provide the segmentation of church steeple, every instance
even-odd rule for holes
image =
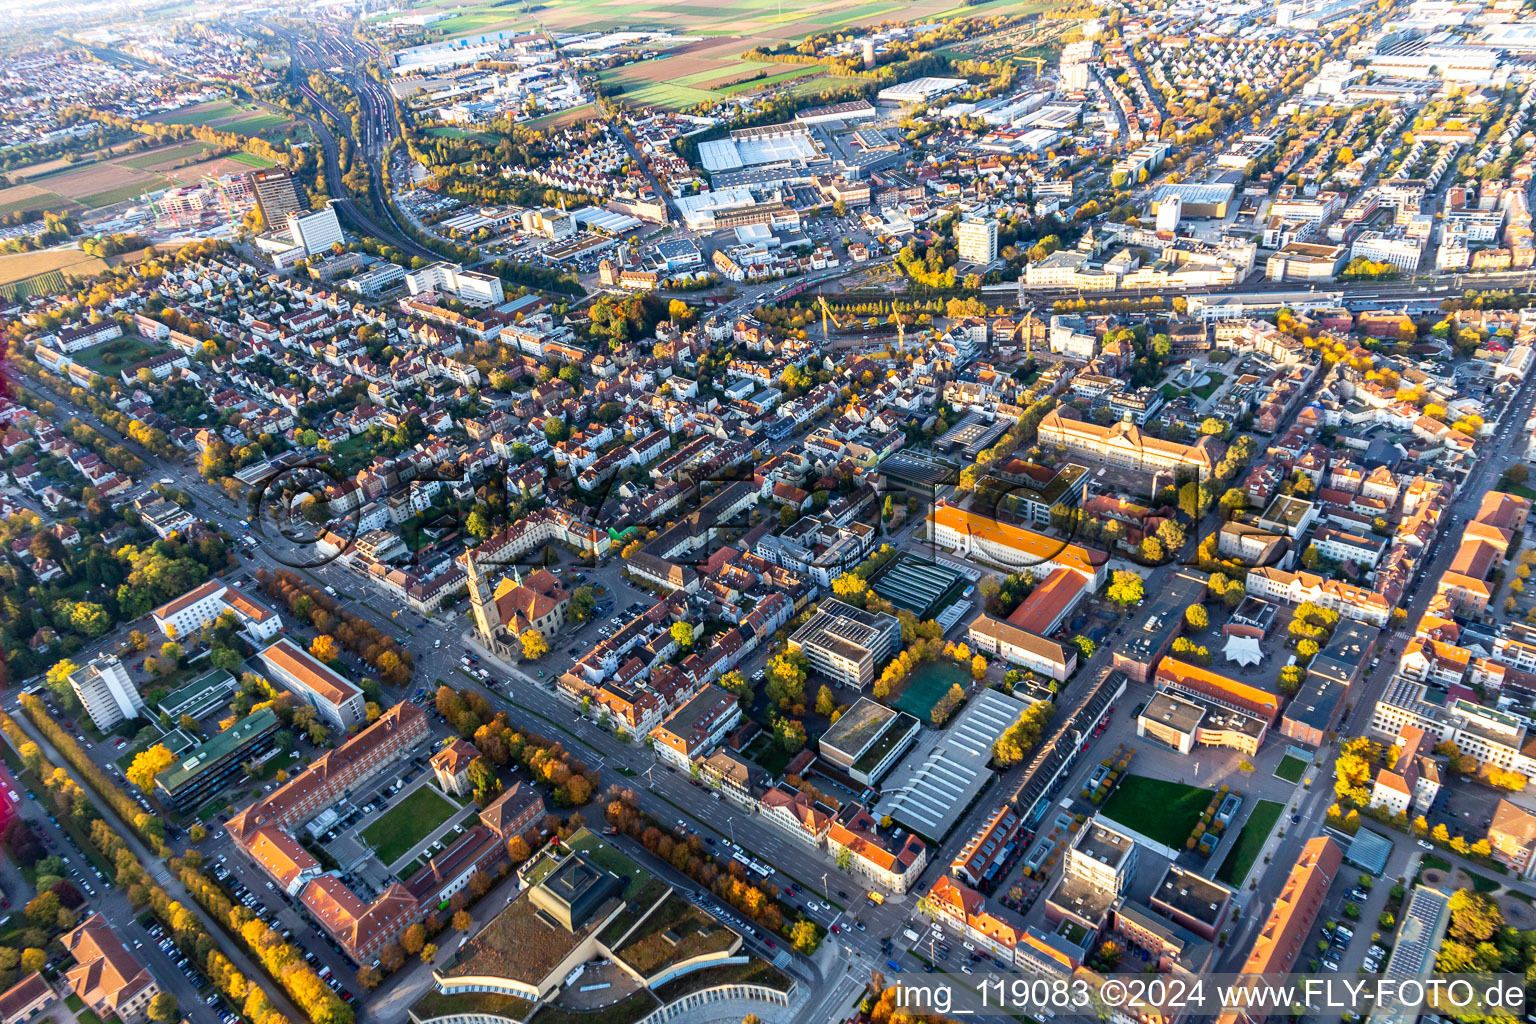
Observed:
[[[473,550],[466,552],[466,565],[468,577],[468,592],[475,626],[482,640],[488,644],[496,640],[502,630],[500,614],[496,606],[490,584],[480,570]]]

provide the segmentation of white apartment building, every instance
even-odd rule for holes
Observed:
[[[344,236],[333,204],[328,204],[324,209],[307,214],[295,213],[288,214],[287,225],[294,242],[304,249],[306,255],[312,256],[330,250],[334,245],[344,243]]]
[[[154,610],[152,617],[157,628],[169,639],[184,637],[212,624],[227,611],[239,620],[242,633],[254,644],[272,638],[282,629],[282,621],[277,612],[241,591],[216,580],[211,580]]]
[[[1376,704],[1369,724],[1369,735],[1391,745],[1401,735],[1405,726],[1416,726],[1433,738],[1433,745],[1448,741],[1455,742],[1461,753],[1485,764],[1520,773],[1528,777],[1536,777],[1536,759],[1526,752],[1527,728],[1522,720],[1510,714],[1459,699],[1441,705],[1426,700],[1426,684],[1399,675],[1391,681],[1384,696]]]
[[[1422,259],[1424,240],[1406,237],[1392,237],[1378,231],[1364,231],[1354,242],[1351,248],[1351,259],[1365,258],[1375,262],[1389,263],[1408,275],[1416,272]]]
[[[73,691],[99,731],[105,733],[124,720],[140,717],[145,705],[128,672],[119,659],[110,655],[100,655],[70,675],[69,680]]]
[[[758,805],[764,820],[772,824],[797,840],[810,846],[819,848],[823,845],[832,822],[832,816],[818,808],[810,798],[801,792],[790,793],[776,787],[765,792],[761,798]]]
[[[256,655],[273,680],[315,708],[331,726],[346,732],[366,721],[366,702],[360,689],[340,676],[287,638],[282,638]]]
[[[958,256],[961,261],[985,265],[992,263],[998,256],[998,223],[993,219],[970,219],[960,221],[956,227],[956,236]]]
[[[439,262],[410,272],[405,277],[409,293],[414,296],[426,292],[448,294],[468,303],[487,305],[499,304],[505,300],[503,285],[498,277],[465,270],[458,264]]]

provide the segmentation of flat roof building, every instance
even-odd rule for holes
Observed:
[[[920,722],[911,715],[888,708],[867,697],[861,697],[823,734],[818,743],[821,758],[865,785],[874,785],[895,763],[911,744],[920,730]]]
[[[832,680],[854,688],[862,688],[873,683],[878,666],[896,653],[901,639],[900,623],[893,615],[856,608],[834,598],[827,598],[821,602],[815,614],[789,638],[788,645],[791,650],[800,650],[806,655],[812,668]]]
[[[1148,903],[1152,908],[1169,919],[1209,941],[1215,941],[1218,935],[1234,894],[1231,888],[1171,863]]]
[[[1150,737],[1187,755],[1199,746],[1233,748],[1247,755],[1256,754],[1267,732],[1268,725],[1262,718],[1231,708],[1217,705],[1192,694],[1161,691],[1154,694],[1137,717],[1137,735]]]
[[[1145,611],[1140,622],[1113,651],[1113,665],[1135,681],[1144,682],[1150,680],[1153,670],[1166,654],[1174,640],[1182,633],[1185,611],[1189,605],[1202,602],[1208,590],[1209,576],[1196,570],[1182,569],[1173,574],[1156,593],[1147,595]]]
[[[167,715],[174,721],[179,721],[183,716],[199,719],[222,707],[239,688],[239,683],[231,673],[220,669],[203,675],[172,692],[160,700],[158,707],[161,713]]]
[[[941,841],[954,827],[962,813],[991,778],[992,748],[998,738],[1031,706],[1029,701],[984,687],[971,697],[964,708],[945,729],[925,731],[883,784],[884,794],[874,810],[880,815],[886,815],[926,837]]]
[[[160,799],[168,808],[183,812],[196,809],[243,775],[244,764],[272,750],[274,738],[281,724],[275,712],[269,706],[253,713],[183,755],[181,759],[155,777],[155,787]]]

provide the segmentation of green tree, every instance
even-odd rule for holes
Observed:
[[[805,955],[813,954],[818,946],[817,929],[814,923],[809,920],[802,919],[794,923],[791,929],[791,944],[795,951]]]
[[[1105,596],[1123,608],[1127,608],[1140,602],[1144,595],[1144,582],[1139,574],[1126,570],[1114,570]]]
[[[670,634],[673,641],[682,650],[686,651],[692,648],[695,638],[693,625],[687,622],[678,621],[672,624],[670,628]]]

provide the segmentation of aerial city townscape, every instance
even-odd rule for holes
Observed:
[[[359,0],[4,0],[0,124],[0,1024],[849,1024],[1532,1021],[1523,1005],[1340,1002],[1263,978],[1500,978],[1536,998],[1536,232],[1536,0]],[[1179,995],[1222,976],[1264,1005]]]

